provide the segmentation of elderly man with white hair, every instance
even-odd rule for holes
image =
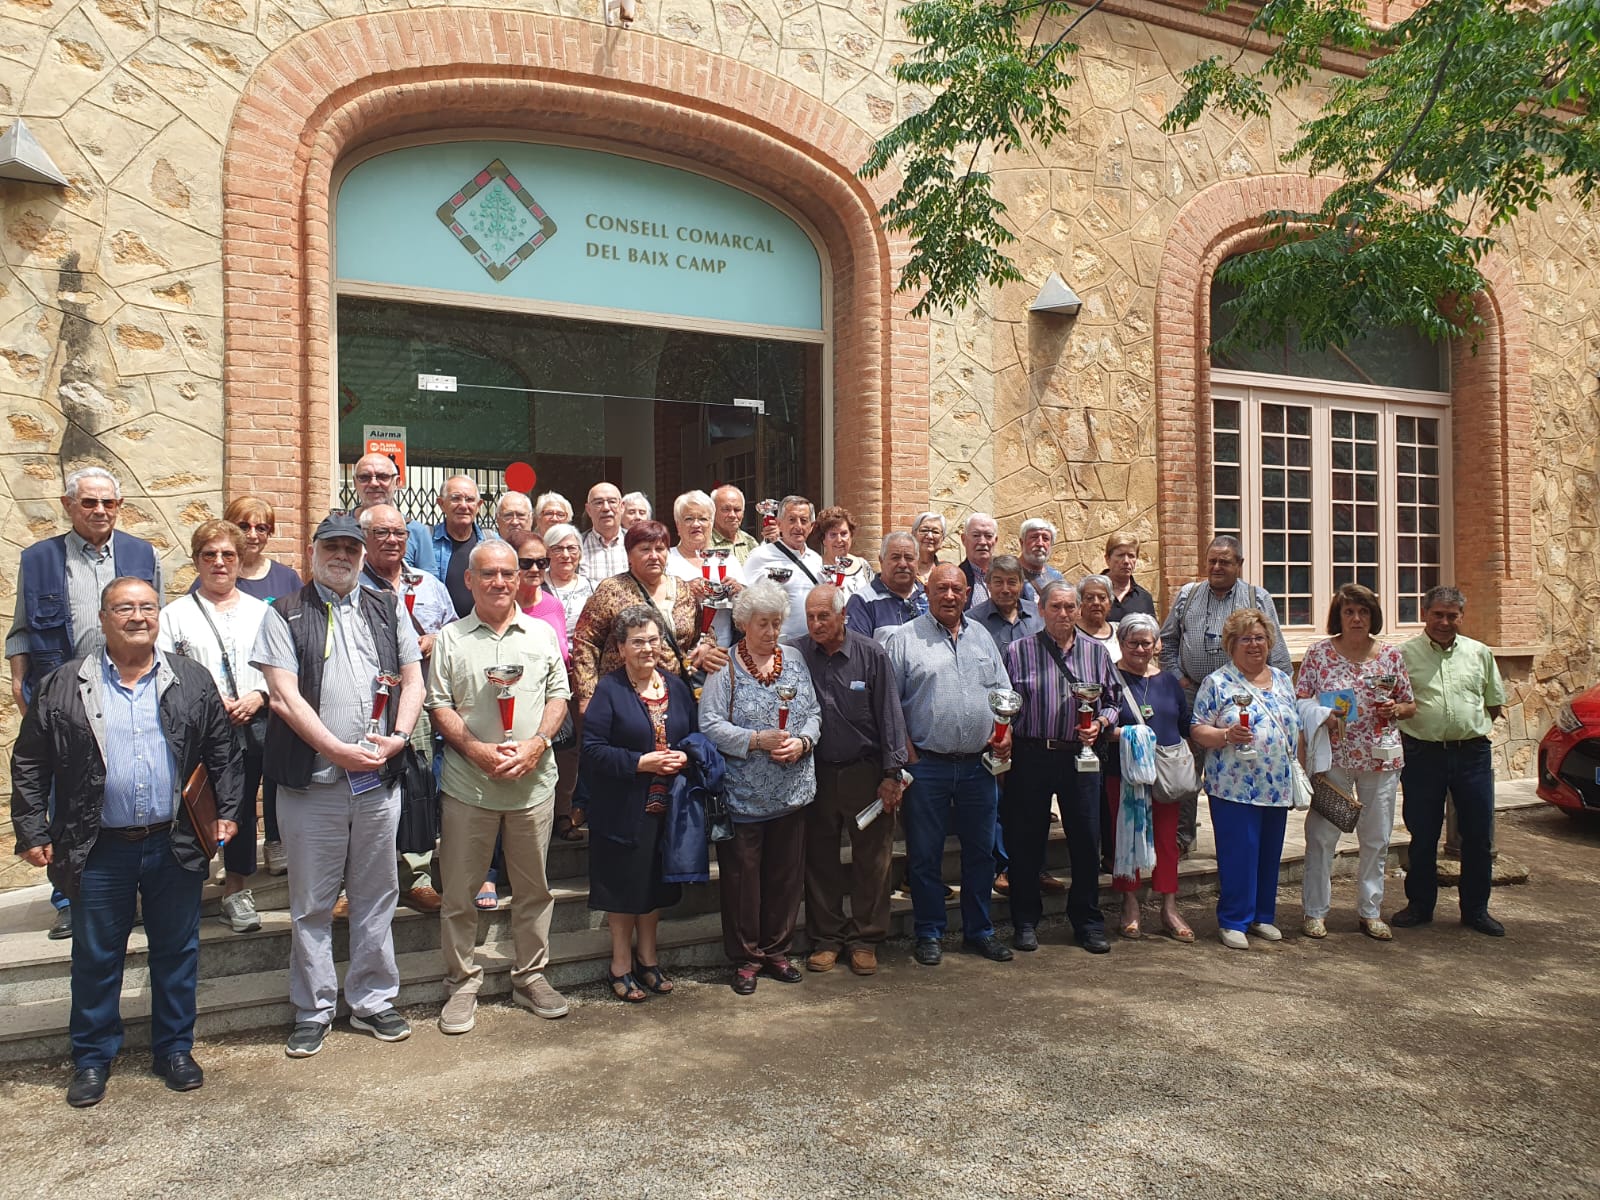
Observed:
[[[997,541],[998,531],[996,520],[987,513],[973,512],[963,524],[961,538],[966,555],[959,567],[966,580],[968,591],[966,605],[968,609],[989,599],[987,577]]]
[[[502,540],[509,540],[512,534],[520,532],[532,532],[534,511],[532,502],[525,493],[509,489],[499,496],[494,510],[497,533]]]
[[[743,492],[735,486],[724,485],[715,489],[711,494],[714,505],[714,516],[711,544],[713,548],[731,547],[737,560],[742,566],[759,544],[756,538],[742,528],[746,502]]]
[[[915,576],[919,550],[912,534],[902,531],[888,533],[882,540],[879,558],[880,572],[865,590],[849,597],[846,607],[847,626],[854,631],[881,641],[888,631],[927,611],[928,602],[924,587]]]
[[[638,490],[623,495],[620,521],[622,529],[625,532],[640,521],[652,519],[652,505],[647,496]]]
[[[397,506],[394,493],[404,484],[397,462],[385,454],[373,452],[359,458],[353,469],[356,499],[351,515],[359,519],[361,513],[369,508],[381,505]],[[433,572],[433,540],[429,526],[418,520],[407,520],[408,535],[405,562],[420,570]]]
[[[1020,527],[1021,561],[1024,572],[1024,580],[1036,600],[1046,583],[1063,580],[1063,575],[1050,565],[1050,558],[1058,532],[1051,522],[1042,518],[1028,518]]]
[[[115,529],[122,501],[118,480],[102,467],[85,467],[67,474],[61,502],[71,531],[41,541],[23,550],[17,574],[14,619],[4,647],[12,673],[12,695],[19,715],[24,715],[45,676],[69,660],[95,653],[104,641],[99,617],[102,590],[116,578],[134,577],[149,583],[160,598],[162,581],[159,561],[151,543]],[[72,937],[71,910],[66,894],[57,889],[51,894],[56,916],[48,935],[52,940]]]
[[[773,579],[788,595],[790,603],[781,637],[788,641],[804,636],[807,631],[804,609],[805,601],[811,590],[822,582],[823,567],[820,555],[806,544],[815,521],[815,511],[811,502],[803,496],[789,495],[779,503],[777,540],[761,546],[750,554],[745,563],[744,577],[747,585],[765,577]]]
[[[624,530],[621,523],[622,497],[619,488],[608,482],[600,482],[591,487],[586,499],[585,508],[591,527],[583,536],[581,573],[596,584],[627,570],[627,555],[623,542]]]
[[[445,480],[438,495],[438,505],[445,519],[432,530],[433,574],[447,587],[459,617],[472,610],[473,600],[464,578],[471,550],[486,536],[476,523],[483,502],[476,482],[468,476],[456,475]]]

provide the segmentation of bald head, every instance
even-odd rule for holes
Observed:
[[[926,586],[930,612],[945,628],[954,629],[960,624],[967,598],[968,588],[966,577],[959,567],[953,564],[943,563],[936,565],[930,573]]]
[[[395,462],[386,455],[379,453],[369,453],[359,458],[352,472],[360,505],[363,509],[372,505],[391,503],[393,495],[399,484],[399,471]]]
[[[608,541],[619,535],[621,531],[621,492],[616,486],[607,482],[596,483],[589,491],[586,500],[585,509],[593,530]]]

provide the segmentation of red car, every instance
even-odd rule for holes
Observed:
[[[1575,818],[1587,814],[1600,814],[1600,684],[1575,696],[1559,709],[1554,723],[1541,741],[1538,753],[1538,796]]]

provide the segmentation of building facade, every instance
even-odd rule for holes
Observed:
[[[1499,745],[1503,773],[1531,774],[1533,743],[1564,696],[1590,682],[1599,581],[1595,495],[1600,237],[1593,215],[1562,198],[1507,230],[1487,266],[1483,339],[1443,353],[1377,330],[1371,346],[1336,363],[1290,353],[1216,365],[1207,356],[1216,264],[1254,245],[1265,212],[1314,206],[1332,184],[1297,172],[1282,156],[1324,92],[1316,83],[1243,124],[1216,115],[1180,135],[1159,130],[1187,65],[1241,44],[1241,25],[1184,0],[1110,0],[1083,22],[1072,132],[1045,153],[993,162],[1029,283],[993,291],[970,311],[917,320],[895,286],[906,249],[877,215],[895,181],[857,176],[875,138],[926,100],[889,74],[911,52],[891,0],[644,0],[632,29],[605,26],[602,0],[407,7],[370,0],[0,0],[0,123],[23,118],[71,186],[0,180],[0,612],[10,612],[20,549],[65,527],[56,499],[66,470],[100,462],[124,482],[122,527],[158,544],[174,590],[188,587],[187,532],[239,493],[263,495],[278,509],[275,555],[297,565],[309,526],[349,498],[340,479],[369,436],[402,429],[414,481],[470,469],[492,484],[515,461],[576,500],[599,477],[648,492],[664,513],[678,490],[728,479],[755,497],[798,490],[854,510],[860,549],[924,509],[994,512],[1009,547],[1027,515],[1056,522],[1060,568],[1098,567],[1106,534],[1128,528],[1143,537],[1141,576],[1164,598],[1191,577],[1213,528],[1237,528],[1298,643],[1313,638],[1332,585],[1346,577],[1373,582],[1401,635],[1428,580],[1456,581],[1468,594],[1466,631],[1495,647],[1514,697]],[[1072,319],[1027,311],[1049,273],[1058,271],[1085,301]],[[0,744],[10,745],[18,715],[0,708]]]

